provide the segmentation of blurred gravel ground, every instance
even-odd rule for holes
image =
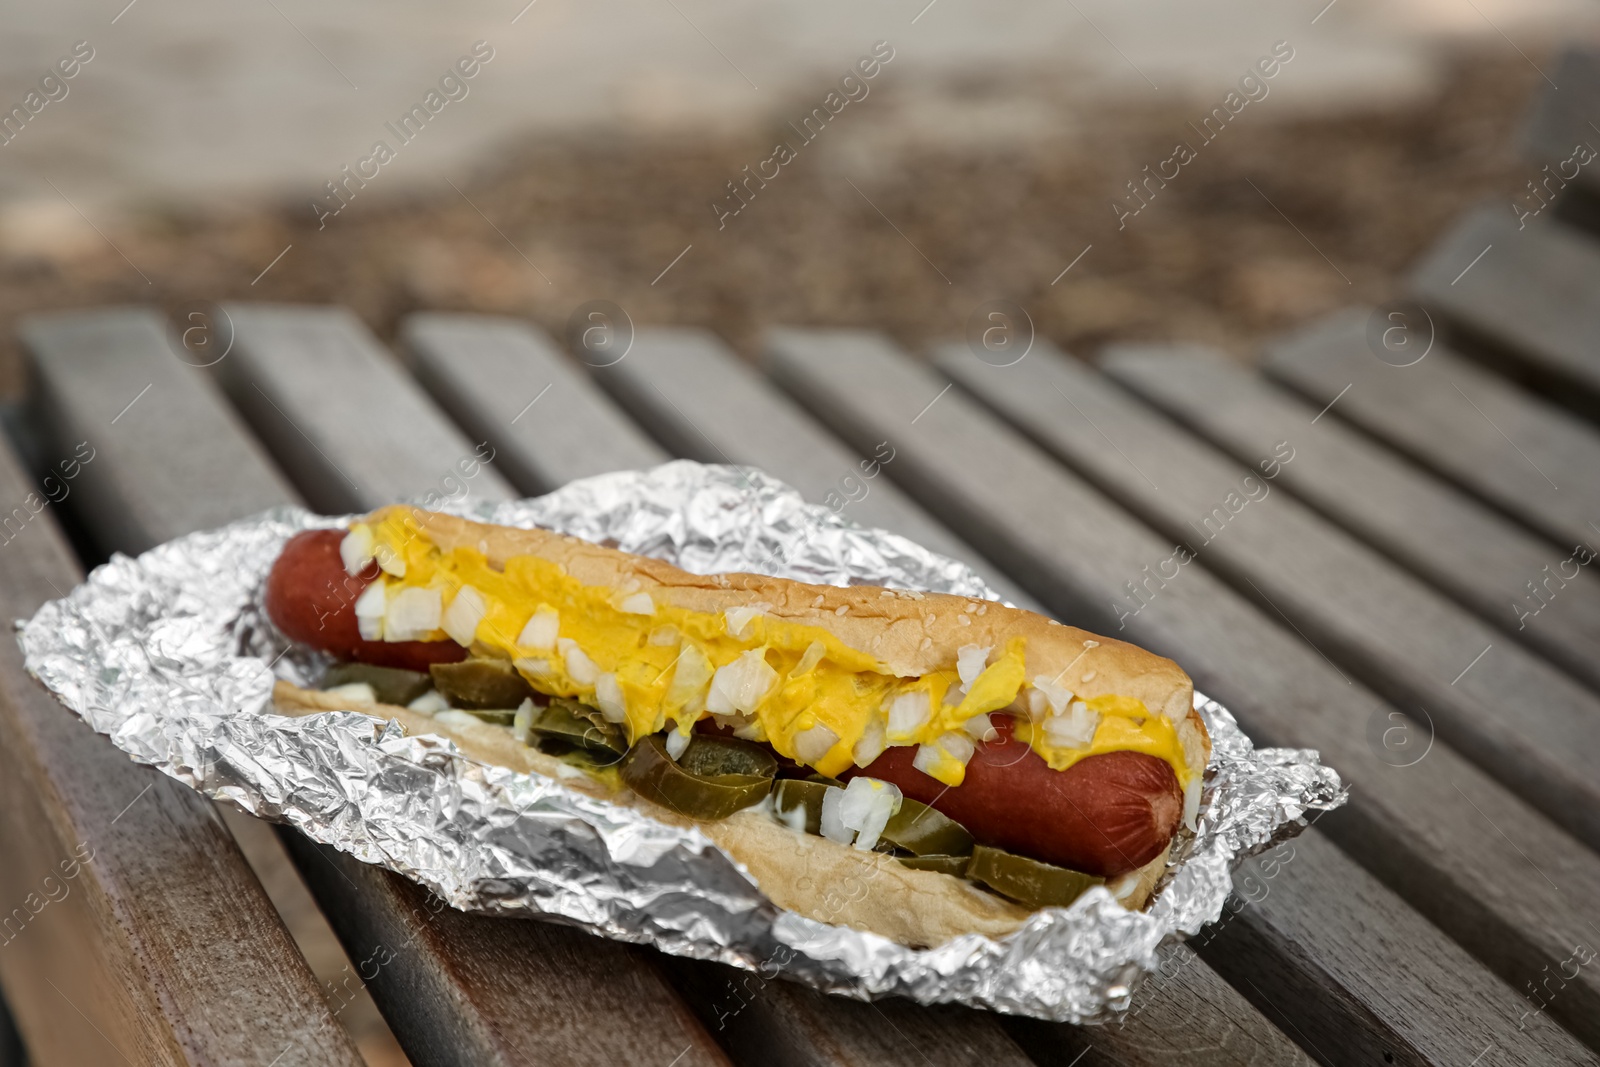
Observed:
[[[0,241],[0,391],[21,390],[13,327],[17,316],[37,309],[230,299],[345,303],[388,338],[402,315],[417,309],[460,309],[528,316],[559,335],[572,309],[591,298],[620,303],[637,323],[706,325],[749,355],[774,323],[880,327],[909,345],[958,334],[979,302],[1002,296],[1028,308],[1041,334],[1086,357],[1110,339],[1209,341],[1246,360],[1263,340],[1329,308],[1396,295],[1404,268],[1465,209],[1483,197],[1509,199],[1538,168],[1518,161],[1512,136],[1541,78],[1520,56],[1499,51],[1454,55],[1437,96],[1371,111],[1278,117],[1270,99],[1246,109],[1214,142],[1202,146],[1188,126],[1211,106],[1197,100],[1151,108],[1087,99],[1063,121],[1033,120],[1015,84],[980,79],[948,85],[949,123],[926,101],[884,91],[843,114],[720,232],[710,204],[745,167],[769,156],[781,126],[715,140],[638,136],[516,143],[457,186],[403,189],[379,178],[321,231],[304,199],[207,212],[148,207],[102,227],[126,258],[93,233]],[[1199,156],[1120,232],[1110,201],[1146,166],[1167,158],[1179,138],[1199,147]],[[1050,281],[1090,243],[1094,248],[1056,285]],[[253,286],[262,269],[289,244],[294,247]]]

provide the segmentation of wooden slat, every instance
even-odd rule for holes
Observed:
[[[692,1004],[698,1005],[705,1026],[720,1037],[739,1062],[774,1067],[814,1067],[819,1064],[858,1065],[894,1064],[954,1066],[973,1063],[1026,1065],[1031,1062],[992,1015],[947,1005],[928,1009],[898,998],[867,1003],[827,995],[782,982],[765,982],[759,975],[700,961],[669,959],[663,961]],[[1119,1065],[1145,1061],[1118,1058]]]
[[[363,510],[432,491],[445,498],[465,493],[479,499],[503,499],[511,488],[491,465],[466,478],[461,463],[473,464],[476,444],[440,416],[425,394],[350,312],[344,308],[229,304],[225,309],[234,327],[234,349],[216,368],[231,399],[313,507],[329,512],[341,507]]]
[[[1132,1062],[1151,1065],[1196,1064],[1303,1065],[1314,1061],[1200,957],[1187,942],[1169,942],[1158,949],[1158,965],[1136,992],[1128,1015],[1100,1027],[1075,1030],[1032,1019],[1009,1017],[1004,1023],[1015,1039],[1043,1067],[1101,1067]]]
[[[1549,219],[1521,223],[1499,202],[1471,212],[1446,234],[1419,263],[1408,279],[1413,293],[1442,321],[1447,322],[1459,343],[1473,345],[1483,357],[1565,403],[1588,413],[1600,412],[1600,240]],[[1600,133],[1591,138],[1600,152]]]
[[[1460,946],[1443,940],[1426,961],[1402,951],[1392,952],[1381,965],[1361,962],[1354,966],[1338,949],[1348,942],[1373,937],[1366,915],[1385,904],[1387,890],[1359,869],[1336,884],[1314,877],[1313,866],[1339,859],[1337,850],[1320,835],[1312,833],[1246,862],[1233,876],[1237,901],[1247,901],[1255,922],[1222,922],[1202,944],[1200,953],[1244,989],[1322,1062],[1360,1064],[1419,1062],[1454,1064],[1521,1062],[1596,1062],[1600,1059],[1553,1025],[1529,1034],[1501,1015],[1506,1009],[1505,988],[1485,983],[1457,991],[1448,1015],[1437,1012],[1435,974],[1476,969],[1477,964]],[[1375,1003],[1383,1005],[1385,1015],[1372,1017],[1368,1026],[1348,1027],[1326,1005],[1341,1000],[1356,1014]],[[1301,961],[1311,963],[1313,983],[1298,982]]]
[[[892,457],[893,440],[886,440],[858,455],[824,430],[708,331],[685,328],[639,329],[627,359],[595,371],[595,377],[653,433],[678,455],[704,462],[753,466],[784,480],[812,502],[829,504],[856,523],[897,532],[932,550],[971,564],[1006,600],[1031,609],[1038,609],[1031,597],[951,533],[882,474],[878,457]]]
[[[1294,462],[1283,466],[1275,482],[1317,509],[1326,521],[1342,525],[1471,608],[1506,633],[1534,647],[1600,690],[1600,576],[1571,564],[1572,578],[1554,572],[1567,555],[1331,417],[1313,421],[1318,409],[1209,350],[1129,345],[1105,350],[1099,363],[1106,373],[1246,464],[1270,455],[1279,441],[1293,441]],[[1538,579],[1551,582],[1536,598],[1528,586]]]
[[[5,909],[0,937],[0,982],[35,1064],[135,1063],[176,1064],[263,1063],[282,1052],[279,1064],[361,1064],[357,1052],[323,1000],[322,992],[231,838],[203,797],[152,769],[135,765],[25,674],[18,644],[0,640],[0,782],[0,896]],[[62,596],[82,579],[48,509],[8,534],[0,556],[0,618],[29,617],[45,600]],[[0,498],[21,505],[36,488],[0,442]],[[101,423],[95,433],[95,461],[117,448],[116,428]]]
[[[882,1024],[885,1019],[899,1018],[931,1063],[970,1062],[969,1053],[981,1052],[984,1059],[1010,1064],[1025,1059],[991,1018],[967,1011],[939,1015],[904,1004],[892,1003],[873,1008],[699,961],[663,958],[661,963],[712,1031],[742,1060],[750,1062],[819,1065],[921,1061]],[[539,472],[539,488],[552,487],[601,470],[655,465],[671,456],[645,437],[588,376],[573,375],[548,343],[528,343],[533,331],[492,320],[484,327],[470,316],[451,316],[447,324],[430,315],[413,317],[402,332],[414,346],[426,335],[427,359],[432,364],[506,374],[513,390],[540,382],[559,381],[562,393],[550,410],[556,424],[538,432],[509,430],[493,391],[468,380],[457,387],[452,412],[464,425],[478,428],[498,448],[527,450],[521,470]],[[484,335],[495,336],[513,355],[500,366],[473,362],[485,346]],[[566,440],[580,434],[586,447],[574,450]]]
[[[680,1065],[726,1062],[715,1044],[655,973],[624,946],[553,924],[467,915],[433,903],[403,878],[335,855],[317,855],[300,835],[285,835],[320,903],[353,960],[368,961],[386,949],[395,959],[380,969],[369,988],[402,1044],[423,1062],[505,1065],[543,1059],[579,1063],[670,1061],[681,1053]],[[403,398],[408,389],[396,363],[368,359],[377,345],[367,337],[319,338],[317,328],[354,330],[352,318],[314,314],[304,328],[293,325],[289,311],[278,310],[262,335],[251,333],[252,316],[236,315],[239,346],[224,363],[251,352],[228,380],[248,395],[272,395],[288,420],[314,434],[328,466],[304,472],[308,483],[348,489],[330,507],[358,509],[354,485],[428,489],[434,468],[449,469],[463,446],[420,392],[395,401],[406,419],[370,418],[371,439],[356,438],[354,452],[337,451],[349,427],[322,425],[312,417],[340,418],[339,405],[311,401],[306,412],[291,404],[315,392],[282,381],[281,373],[299,351],[318,351],[331,381],[350,382],[358,372],[336,363],[341,357],[356,362],[367,381],[368,399],[348,406],[372,414],[370,397]],[[54,325],[69,331],[77,316],[53,316],[28,333],[38,364],[56,366],[63,406],[75,411],[96,412],[109,402],[99,389],[115,363],[138,363],[149,375],[172,356],[132,335],[108,330],[68,360],[52,342]],[[243,444],[243,434],[214,392],[201,389],[187,401],[195,410],[210,405],[214,436],[206,454],[224,457],[232,482],[211,471],[207,484],[261,487],[270,484],[263,460]],[[122,449],[114,486],[123,498],[133,499],[170,476],[183,442],[149,433]],[[177,496],[166,509],[146,515],[153,525],[135,534],[156,542],[197,526],[193,513],[213,522],[258,509],[268,502],[242,490],[222,501]],[[422,457],[429,470],[422,476],[389,466],[411,446],[406,441],[434,441],[441,451]],[[627,1015],[629,1027],[577,1026],[572,1019],[578,1003],[598,1017]],[[283,392],[254,390],[255,359],[280,372],[269,384]],[[486,469],[467,485],[479,494],[505,491]],[[82,518],[95,526],[110,518],[89,506]],[[274,347],[278,341],[306,347],[287,354]],[[333,465],[344,467],[359,482],[345,482]],[[287,490],[276,503],[294,500]],[[114,532],[108,520],[100,535]]]
[[[1326,417],[1343,418],[1450,479],[1569,550],[1583,541],[1600,548],[1600,453],[1600,436],[1572,415],[1510,386],[1494,375],[1461,359],[1437,342],[1423,361],[1406,368],[1391,367],[1375,358],[1365,339],[1369,309],[1351,309],[1331,315],[1299,333],[1268,346],[1264,368],[1270,376],[1305,395],[1319,410],[1330,404]]]
[[[290,488],[255,441],[240,433],[238,417],[218,403],[206,377],[177,358],[185,350],[171,339],[165,319],[148,308],[130,307],[27,318],[19,326],[20,337],[32,355],[32,413],[56,458],[68,457],[77,441],[108,442],[70,487],[73,507],[100,516],[95,524],[101,547],[137,554],[176,535],[173,514],[193,515],[192,528],[212,527],[283,500]],[[138,478],[143,457],[158,452],[169,459],[163,479]]]
[[[519,320],[463,314],[419,313],[406,319],[401,334],[419,379],[442,407],[477,441],[488,440],[496,450],[496,465],[519,490],[530,495],[548,492],[571,480],[615,470],[644,469],[668,460],[667,454],[590,384],[585,375],[540,332]]]
[[[1574,168],[1568,161],[1579,143],[1600,150],[1600,51],[1591,45],[1569,45],[1563,50],[1553,68],[1545,67],[1558,89],[1547,91],[1541,86],[1521,134],[1525,157],[1539,169],[1534,180],[1537,185],[1554,175],[1549,186],[1540,190],[1543,197],[1558,196],[1558,204],[1568,198],[1568,191],[1561,188],[1561,172],[1572,176]],[[1571,179],[1574,185],[1592,195],[1600,194],[1600,173],[1592,163],[1575,169],[1579,172]],[[1526,201],[1536,207],[1537,201],[1528,193]]]
[[[1382,984],[1397,953],[1431,970],[1421,983],[1436,999],[1427,1010],[1466,1026],[1465,1002],[1491,995],[1499,1010],[1480,1019],[1487,1040],[1537,1063],[1515,1027],[1518,1014],[1534,1009],[1516,993],[1555,959],[1567,959],[1575,942],[1594,944],[1588,905],[1600,891],[1600,865],[1592,854],[1437,741],[1410,767],[1383,763],[1383,729],[1408,728],[1422,750],[1421,724],[1410,723],[1359,684],[1349,684],[1296,635],[1266,618],[1207,571],[1190,565],[1119,631],[1117,605],[1128,582],[1172,555],[1173,543],[1146,529],[1020,436],[933,370],[913,364],[873,334],[780,331],[768,346],[768,362],[778,378],[849,441],[878,440],[892,427],[904,442],[891,474],[924,500],[935,500],[966,537],[1021,576],[1067,621],[1139,642],[1184,664],[1201,688],[1226,703],[1260,743],[1313,747],[1352,784],[1352,802],[1318,826],[1511,983],[1503,986],[1481,968],[1445,965],[1452,952],[1445,936],[1389,891],[1371,890],[1361,911],[1364,936],[1318,947],[1325,959],[1294,951],[1274,978],[1278,990],[1323,989],[1324,973],[1370,973]],[[1320,1007],[1358,1030],[1400,1024],[1383,989],[1349,989]],[[1588,980],[1570,983],[1548,1010],[1600,1045],[1600,987]],[[1317,852],[1304,858],[1303,876],[1336,889],[1361,878],[1338,853]],[[1247,907],[1234,922],[1257,923]]]
[[[1288,621],[1311,647],[1409,712],[1424,709],[1444,739],[1576,835],[1600,847],[1600,697],[1423,585],[1261,478],[1255,463],[1275,460],[1271,451],[1242,467],[1189,435],[1087,366],[1038,343],[1027,360],[1007,368],[993,368],[962,351],[941,361],[942,368],[990,403],[1103,492],[1197,555],[1200,565],[1225,577],[1244,596]],[[1135,611],[1141,602],[1130,594],[1124,607]]]

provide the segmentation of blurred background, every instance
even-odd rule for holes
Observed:
[[[1469,202],[1523,187],[1511,135],[1559,40],[1593,34],[1596,10],[1578,0],[1249,0],[1184,2],[893,0],[758,5],[730,0],[513,0],[365,5],[279,0],[223,5],[187,0],[8,0],[0,43],[0,101],[12,108],[80,41],[94,56],[0,151],[0,338],[21,311],[130,301],[179,308],[220,298],[345,302],[385,338],[411,309],[467,309],[524,314],[557,331],[580,302],[611,299],[640,323],[704,324],[749,353],[762,327],[776,322],[881,326],[908,344],[959,333],[973,307],[997,297],[1023,305],[1042,333],[1083,356],[1108,339],[1179,339],[1212,342],[1245,359],[1260,337],[1339,304],[1392,296],[1394,275]],[[893,57],[810,142],[794,132],[879,40]],[[1210,142],[1200,123],[1275,46],[1290,58]],[[1130,182],[1167,161],[1181,140],[1198,156],[1118,229]],[[764,167],[782,138],[801,147],[737,217],[728,183]],[[16,351],[0,354],[0,391],[19,394]],[[408,128],[395,125],[433,90],[440,109]],[[438,84],[481,41],[475,76]],[[393,158],[363,164],[382,140]]]

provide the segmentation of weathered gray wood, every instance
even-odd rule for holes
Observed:
[[[1006,1017],[1007,1030],[1041,1067],[1106,1067],[1123,1062],[1156,1065],[1189,1064],[1307,1065],[1311,1058],[1182,941],[1163,945],[1158,951],[1159,964],[1139,988],[1125,1017],[1100,1027],[1072,1029],[1022,1017]]]
[[[240,432],[240,420],[219,399],[206,374],[179,359],[185,349],[174,341],[163,316],[149,308],[131,307],[29,317],[20,322],[19,333],[32,358],[32,410],[51,463],[70,457],[78,441],[97,449],[95,458],[69,486],[73,505],[99,513],[102,547],[138,553],[174,536],[171,516],[180,510],[193,516],[193,527],[212,527],[280,501],[289,487],[257,443]],[[157,450],[168,462],[161,478],[139,478],[138,463]]]
[[[1578,167],[1576,176],[1572,164],[1564,166],[1580,143],[1600,151],[1600,83],[1600,51],[1590,45],[1569,45],[1562,51],[1553,69],[1546,67],[1559,90],[1539,90],[1520,134],[1525,157],[1540,169],[1532,179],[1541,198],[1556,199],[1559,206],[1571,196],[1563,186],[1565,177],[1571,177],[1572,184],[1592,195],[1600,193],[1600,171],[1594,163]],[[1534,193],[1517,189],[1518,199],[1533,207],[1539,205]]]
[[[1492,993],[1507,1023],[1499,1047],[1513,1046],[1517,1016],[1533,1007],[1515,993],[1571,953],[1575,942],[1596,945],[1591,903],[1600,893],[1600,860],[1567,835],[1361,685],[1347,682],[1296,635],[1264,616],[1207,571],[1188,565],[1119,630],[1118,615],[1125,584],[1172,556],[1173,544],[1139,524],[963,393],[932,369],[913,364],[873,334],[780,331],[768,346],[768,363],[782,382],[849,441],[875,441],[893,430],[903,443],[890,473],[922,500],[933,500],[966,537],[1021,576],[1064,620],[1133,640],[1180,661],[1202,689],[1226,703],[1259,743],[1314,747],[1352,784],[1351,804],[1318,824],[1344,848],[1511,984],[1502,986],[1480,969],[1439,966],[1423,983],[1439,999],[1427,1009],[1461,1028],[1469,1022],[1458,1004],[1482,990]],[[1367,934],[1319,950],[1340,956],[1339,967],[1385,976],[1396,953],[1424,962],[1448,958],[1447,939],[1394,896],[1376,891],[1362,908]],[[1552,1000],[1548,1011],[1600,1046],[1600,984],[1585,975]],[[1274,981],[1280,989],[1317,990],[1331,961],[1292,955]],[[1317,854],[1306,859],[1304,875],[1336,888],[1355,876],[1349,864]],[[1390,1011],[1382,993],[1360,993],[1358,1010],[1342,998],[1328,1008],[1351,1026],[1368,1027],[1366,1011]],[[1394,731],[1408,731],[1412,747],[1400,745]]]
[[[753,466],[786,481],[811,502],[824,503],[859,524],[891,530],[945,555],[970,563],[1008,601],[1036,610],[1034,600],[881,475],[885,456],[892,464],[893,442],[887,439],[857,454],[823,429],[707,331],[685,328],[639,329],[628,357],[593,374],[635,417],[679,455],[705,462]]]
[[[1600,577],[1574,563],[1560,571],[1568,555],[1333,418],[1316,419],[1317,409],[1209,350],[1129,345],[1105,350],[1099,363],[1106,373],[1246,464],[1271,454],[1277,441],[1293,441],[1296,458],[1282,468],[1275,482],[1317,509],[1326,521],[1342,525],[1471,608],[1506,633],[1534,647],[1597,689],[1600,681]]]
[[[1262,472],[1278,469],[1293,452],[1296,434],[1243,468],[1189,435],[1087,366],[1037,342],[1029,358],[1011,367],[995,368],[964,353],[942,360],[942,367],[1105,493],[1196,555],[1202,566],[1223,576],[1270,613],[1279,613],[1314,648],[1409,712],[1420,706],[1434,719],[1441,736],[1592,846],[1600,844],[1600,697],[1514,643],[1273,487]],[[1130,589],[1123,607],[1135,612],[1142,600]]]
[[[868,1024],[882,1017],[872,1008],[699,961],[663,958],[660,962],[710,1029],[742,1060],[817,1065],[892,1062],[910,1059],[910,1047]],[[591,379],[546,366],[562,358],[541,345],[526,345],[528,333],[495,321],[480,330],[471,316],[453,317],[445,330],[429,315],[427,325],[428,360],[442,366],[476,366],[485,371],[504,372],[525,386],[533,381],[515,376],[547,371],[562,384],[561,419],[576,411],[582,421],[557,428],[555,441],[532,435],[521,446],[502,429],[507,451],[525,448],[526,469],[539,471],[540,487],[556,486],[601,470],[653,465],[670,457],[639,431]],[[991,1018],[962,1012],[953,1019],[941,1019],[910,1005],[890,1009],[913,1032],[938,1035],[948,1050],[982,1048],[985,1058],[1011,1063],[1023,1057]],[[467,383],[457,390],[452,413],[466,426],[482,427],[484,435],[499,447],[495,394]],[[485,334],[494,334],[516,356],[501,366],[473,364]],[[581,429],[588,443],[584,449],[571,449],[563,438]],[[421,323],[407,326],[406,335],[416,345],[422,332]],[[945,1056],[930,1050],[931,1037],[914,1043],[930,1055]]]
[[[138,766],[61,705],[23,670],[20,648],[9,638],[0,642],[0,896],[5,909],[0,937],[0,984],[37,1064],[146,1063],[177,1064],[259,1064],[281,1054],[279,1064],[361,1064],[361,1058],[325,1003],[320,988],[231,839],[204,798],[152,769]],[[82,577],[48,509],[13,531],[0,549],[0,619],[28,617],[47,599],[65,595]],[[0,442],[0,499],[21,503],[37,488]],[[112,447],[114,429],[101,431],[95,463]]]
[[[1378,361],[1365,341],[1368,309],[1352,309],[1329,316],[1303,331],[1268,346],[1264,367],[1269,375],[1303,394],[1319,409],[1331,404],[1325,417],[1343,418],[1444,475],[1570,551],[1579,543],[1600,546],[1600,436],[1573,415],[1515,388],[1436,343],[1427,357],[1411,367],[1397,368]]]
[[[1449,325],[1460,343],[1474,345],[1486,359],[1549,393],[1559,401],[1589,413],[1600,411],[1600,241],[1548,218],[1522,223],[1502,204],[1492,204],[1470,213],[1456,224],[1417,265],[1408,280],[1414,295]],[[1600,133],[1591,138],[1600,150]]]
[[[477,441],[488,440],[497,451],[495,462],[518,489],[530,495],[551,491],[568,481],[609,471],[652,467],[671,458],[592,385],[585,374],[555,348],[542,332],[519,320],[466,314],[420,313],[407,317],[400,333],[420,381],[447,412]]]
[[[864,1003],[830,996],[718,964],[667,958],[663,962],[691,1003],[699,1008],[704,1025],[721,1039],[738,1061],[768,1067],[811,1067],[818,1064],[854,1065],[901,1064],[939,1067],[983,1063],[1025,1065],[1031,1062],[992,1016],[969,1009],[944,1006],[929,1008],[898,999]]]
[[[573,1063],[668,1062],[683,1052],[680,1064],[726,1062],[715,1044],[653,970],[623,946],[556,925],[529,921],[497,921],[417,904],[423,897],[403,878],[356,862],[320,856],[299,834],[284,835],[305,876],[353,960],[363,963],[392,954],[369,986],[400,1042],[422,1062],[505,1065],[545,1059]],[[356,481],[344,482],[324,465],[305,474],[332,494],[343,484],[349,496],[334,495],[330,507],[357,510],[382,501],[356,495],[384,485],[427,490],[432,467],[449,468],[462,446],[429,401],[405,383],[399,365],[385,357],[370,360],[377,343],[318,337],[319,326],[350,332],[350,318],[318,314],[296,328],[287,309],[273,311],[273,331],[250,335],[252,356],[274,367],[284,422],[292,421],[335,450]],[[274,346],[279,340],[319,354],[333,381],[351,381],[351,366],[335,366],[342,355],[361,366],[370,396],[394,398],[405,419],[374,419],[372,439],[347,443],[343,427],[323,423],[340,418],[338,405],[321,402],[310,389],[280,379],[291,359]],[[219,503],[178,494],[163,511],[140,514],[151,525],[134,527],[89,505],[81,516],[101,537],[128,536],[135,544],[159,541],[198,526],[197,515],[212,523],[295,498],[289,489],[273,500],[264,492],[226,497],[235,514],[219,513]],[[168,356],[110,330],[61,377],[61,404],[97,410],[97,386],[113,362],[153,363]],[[184,441],[151,434],[120,444],[114,487],[122,498],[136,498],[170,475]],[[270,486],[263,460],[241,440],[244,430],[212,412],[215,437],[205,454],[218,457],[239,485]],[[422,456],[426,474],[394,466],[410,440],[442,443],[438,456]],[[569,998],[579,998],[596,1017],[627,1017],[629,1027],[574,1024]],[[44,328],[29,333],[37,363],[54,363],[58,349]],[[504,491],[485,469],[469,484],[475,493]],[[203,390],[190,398],[191,404],[222,406],[217,394]],[[241,344],[253,316],[236,315]],[[202,484],[224,484],[220,473],[208,472]]]
[[[232,400],[312,505],[326,512],[341,507],[364,509],[431,493],[447,498],[503,499],[512,494],[509,486],[491,465],[476,467],[476,444],[442,418],[420,388],[347,309],[317,306],[225,305],[234,327],[234,350],[216,366],[221,382]]]
[[[1507,1017],[1503,989],[1489,986],[1460,990],[1449,1017],[1437,1014],[1431,982],[1437,970],[1473,969],[1477,963],[1460,947],[1445,941],[1426,962],[1403,952],[1392,952],[1383,967],[1351,966],[1335,949],[1348,941],[1375,937],[1365,915],[1387,892],[1365,872],[1354,871],[1338,885],[1316,878],[1313,865],[1338,855],[1332,845],[1314,832],[1246,862],[1234,875],[1236,902],[1252,910],[1253,922],[1221,922],[1202,941],[1199,951],[1325,1063],[1463,1064],[1525,1060],[1532,1062],[1598,1062],[1555,1026],[1522,1031],[1519,1019]],[[1371,1014],[1370,1025],[1351,1028],[1325,1009],[1329,1002],[1343,1002],[1350,1012],[1364,1012],[1364,1005],[1381,1004],[1383,1012]],[[1307,987],[1294,982],[1298,971],[1283,962],[1291,954],[1312,964],[1317,980]]]

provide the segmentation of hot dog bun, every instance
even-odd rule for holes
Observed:
[[[1082,698],[1111,694],[1134,698],[1177,723],[1190,765],[1204,767],[1210,748],[1203,724],[1193,710],[1193,685],[1177,663],[1118,640],[1101,637],[1028,611],[992,602],[945,594],[886,590],[876,586],[828,587],[750,573],[696,575],[654,558],[631,554],[553,532],[482,524],[445,514],[398,506],[373,513],[372,522],[395,510],[408,513],[444,553],[458,547],[477,549],[501,569],[514,556],[533,555],[559,564],[584,584],[647,592],[659,602],[711,615],[757,602],[770,605],[766,614],[826,629],[852,647],[882,661],[896,676],[920,676],[954,663],[961,647],[975,645],[1003,646],[1010,637],[1027,638],[1027,676],[1050,676]]]

